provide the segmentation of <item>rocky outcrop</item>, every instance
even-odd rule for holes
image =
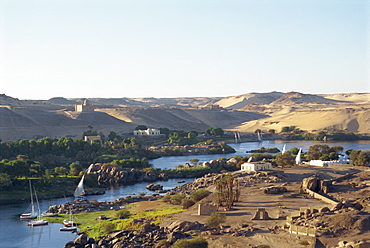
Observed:
[[[97,174],[97,180],[100,185],[124,185],[136,183],[141,182],[151,182],[164,180],[168,180],[168,175],[164,173],[157,174],[149,172],[145,172],[135,169],[126,168],[122,168],[117,166],[110,165],[97,163],[90,166],[89,169],[89,173]]]
[[[266,173],[262,172],[247,172],[237,171],[231,173],[234,177],[238,179],[240,186],[247,186],[256,183],[264,182],[271,183],[278,183],[283,181],[279,178],[280,174],[279,173],[271,174]],[[179,193],[184,194],[191,194],[195,190],[202,188],[207,188],[210,186],[214,185],[214,182],[221,178],[224,174],[216,173],[209,173],[200,178],[195,179],[193,182],[185,183],[187,184],[180,185],[169,191],[171,194],[175,194]]]
[[[314,175],[303,179],[301,185],[301,189],[305,190],[308,189],[314,191],[314,192],[323,193],[325,194],[329,192],[329,187],[332,183],[332,181],[326,180],[321,180],[318,175]]]
[[[74,247],[89,248],[93,247],[98,248],[140,247],[157,247],[157,245],[160,240],[164,240],[168,245],[174,244],[177,240],[187,238],[192,235],[188,232],[192,230],[196,230],[200,232],[204,232],[211,230],[203,224],[197,222],[181,221],[176,221],[172,223],[167,227],[163,227],[151,223],[151,220],[145,219],[141,221],[141,230],[137,231],[128,231],[124,230],[109,234],[99,240],[88,238],[86,234],[82,234],[73,241],[71,241],[65,244],[64,248],[70,248]]]
[[[64,204],[60,205],[56,205],[50,206],[46,213],[61,214],[68,214],[70,210],[74,214],[84,212],[106,211],[107,210],[117,210],[121,209],[121,207],[130,203],[142,201],[153,201],[157,200],[161,198],[161,196],[157,194],[155,194],[148,196],[128,196],[124,198],[120,198],[110,202],[109,201],[99,202],[95,200],[89,201],[85,199],[77,199],[72,202],[68,202]]]

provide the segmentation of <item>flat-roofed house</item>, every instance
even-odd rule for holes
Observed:
[[[272,164],[268,162],[260,161],[258,162],[246,162],[241,165],[241,170],[244,171],[255,171],[268,170],[272,170]]]

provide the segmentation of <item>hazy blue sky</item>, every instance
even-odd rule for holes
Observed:
[[[167,0],[0,0],[0,93],[22,99],[48,99],[52,97],[183,97],[206,96],[233,96],[251,92],[294,91],[305,93],[329,93],[370,92],[370,0],[225,0]]]

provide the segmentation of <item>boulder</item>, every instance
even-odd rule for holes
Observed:
[[[307,178],[302,179],[301,188],[304,190],[308,189],[314,191],[314,192],[318,192],[320,187],[319,188],[320,182],[319,176],[315,175]]]
[[[86,234],[82,234],[76,238],[74,242],[75,244],[84,246],[85,245],[88,243],[88,236]]]
[[[146,189],[153,191],[159,190],[163,190],[163,186],[159,184],[150,184],[146,186]]]
[[[70,248],[75,247],[75,243],[72,241],[70,241],[66,243],[64,247],[65,248]]]

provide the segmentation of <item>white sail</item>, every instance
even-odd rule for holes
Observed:
[[[295,159],[296,164],[300,164],[301,162],[301,153],[302,149],[300,148],[298,153],[296,157],[296,161]]]
[[[33,198],[33,194],[32,189],[31,180],[29,180],[30,194],[31,204],[30,202],[31,211],[32,212],[26,213],[21,214],[20,219],[33,219],[37,217],[37,215],[35,211],[35,208]]]
[[[257,134],[258,141],[261,142],[262,140],[262,135],[259,131]]]
[[[284,154],[286,151],[286,145],[285,143],[282,150],[282,154]]]
[[[74,193],[74,196],[77,198],[83,196],[85,193],[83,186],[84,176],[86,175],[83,175]]]

